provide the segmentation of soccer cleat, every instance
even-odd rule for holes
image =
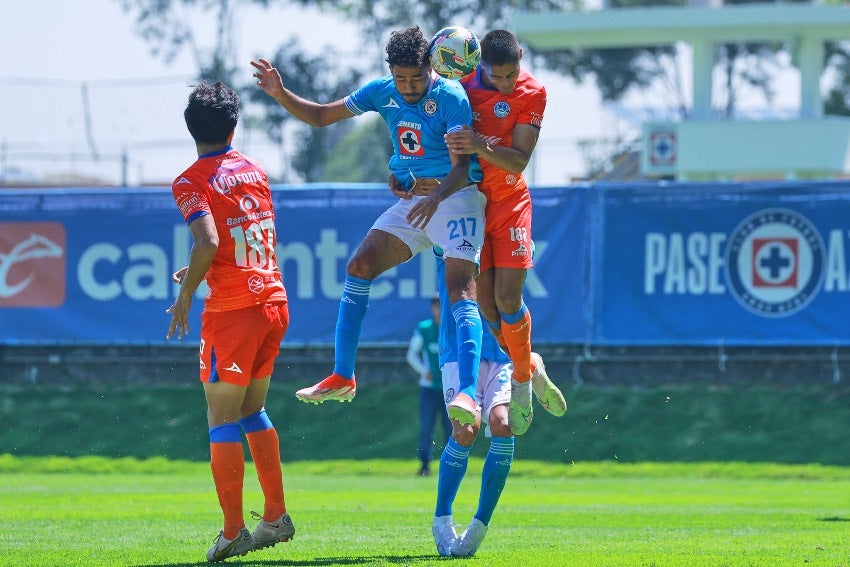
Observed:
[[[469,526],[455,541],[451,548],[451,555],[461,557],[469,557],[475,554],[487,533],[488,526],[484,524],[477,518],[473,518]]]
[[[531,404],[531,380],[520,382],[511,377],[511,397],[508,410],[508,419],[511,432],[516,436],[522,435],[528,430],[533,418],[533,408]]]
[[[457,536],[451,515],[435,516],[432,523],[432,533],[436,543],[438,553],[442,556],[450,556],[452,547],[455,543]]]
[[[251,515],[260,521],[253,533],[254,550],[258,550],[273,546],[281,542],[288,542],[295,536],[295,528],[290,516],[286,512],[274,521],[265,521],[259,513],[251,511]]]
[[[356,391],[356,385],[355,378],[347,379],[336,373],[332,373],[331,375],[313,386],[301,389],[296,392],[296,397],[304,402],[317,404],[328,400],[345,401],[350,401],[355,397]]]
[[[247,529],[242,527],[235,539],[229,540],[225,538],[222,530],[214,540],[214,545],[207,551],[207,560],[210,562],[221,562],[228,558],[236,556],[243,556],[254,549],[254,542],[251,534]]]
[[[567,403],[562,392],[549,378],[546,372],[542,358],[538,353],[532,352],[531,357],[534,368],[531,378],[533,393],[539,402],[547,412],[557,417],[563,416],[567,410]]]
[[[471,397],[464,393],[460,392],[454,398],[447,406],[447,411],[450,418],[455,420],[463,426],[468,425],[475,425],[480,419],[480,414],[476,403]]]

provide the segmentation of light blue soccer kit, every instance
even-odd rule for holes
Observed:
[[[472,125],[472,112],[466,93],[458,81],[450,81],[432,74],[427,93],[415,104],[408,104],[395,87],[392,76],[388,75],[372,81],[345,97],[344,104],[355,115],[378,111],[387,124],[394,151],[388,165],[392,173],[406,189],[411,190],[417,178],[443,179],[452,168],[450,154],[444,140],[444,133]],[[424,229],[413,228],[406,220],[407,213],[422,197],[414,196],[410,199],[401,199],[381,215],[372,227],[394,235],[406,244],[413,255],[434,245],[441,247],[446,256],[478,263],[484,236],[484,214],[486,199],[475,184],[482,179],[477,159],[472,157],[467,185],[441,202],[434,216]],[[371,281],[347,275],[340,304],[335,337],[335,359],[334,372],[346,378],[353,377],[360,332],[367,307]],[[474,399],[482,337],[482,325],[476,301],[461,300],[450,306],[457,329],[458,364],[462,391]]]
[[[512,367],[508,355],[503,352],[490,332],[484,332],[481,354],[481,370],[474,399],[482,408],[482,421],[486,420],[493,405],[510,403],[510,381]],[[488,526],[504,487],[512,464],[514,449],[514,437],[490,437],[490,446],[483,465],[478,507],[473,516]],[[437,499],[435,511],[435,517],[451,515],[454,501],[466,471],[471,447],[463,447],[450,437],[440,458]],[[440,348],[440,364],[442,372],[444,392],[447,400],[454,395],[450,391],[457,382],[457,365],[459,361],[454,326],[442,324],[452,316],[447,309],[448,294],[445,284],[445,264],[438,250],[437,255],[437,278],[441,304],[441,318],[439,342]]]

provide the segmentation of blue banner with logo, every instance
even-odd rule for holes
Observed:
[[[192,238],[167,188],[132,188],[126,189],[0,190],[0,343],[163,344],[170,316],[165,313],[179,289],[171,280],[171,274],[187,263]],[[277,219],[278,244],[276,252],[289,297],[291,323],[285,344],[331,344],[347,261],[374,221],[394,200],[385,187],[311,186],[273,188]],[[535,191],[536,268],[528,273],[525,298],[534,315],[534,338],[541,343],[584,343],[588,326],[585,294],[589,193],[562,188]],[[407,343],[417,322],[431,315],[429,300],[436,291],[434,257],[424,253],[379,277],[372,286],[370,303],[361,338],[362,343]],[[204,291],[202,287],[193,307],[189,340],[197,341]]]
[[[850,343],[848,281],[850,222],[850,182],[812,183],[778,182],[755,184],[679,184],[604,188],[600,210],[605,235],[596,241],[591,260],[598,260],[600,275],[593,302],[593,343],[612,345],[682,344],[687,345],[725,344],[732,345],[842,345]]]
[[[850,240],[850,181],[805,182],[602,185],[533,189],[535,269],[528,272],[524,297],[533,314],[533,342],[601,345],[850,345]],[[170,276],[187,262],[192,238],[167,189],[8,190],[0,192],[0,343],[164,344],[169,317],[165,312],[178,291]],[[278,236],[277,256],[290,299],[291,324],[287,344],[331,344],[346,264],[374,220],[394,201],[384,187],[312,185],[274,188]],[[361,342],[404,344],[418,321],[429,316],[429,300],[436,290],[434,256],[426,252],[379,277],[373,284]],[[204,289],[200,289],[192,314],[190,340],[197,340]]]

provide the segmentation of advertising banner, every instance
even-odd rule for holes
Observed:
[[[179,288],[171,280],[171,274],[186,264],[193,238],[178,211],[168,188],[129,188],[125,189],[28,190],[0,191],[0,341],[7,343],[30,343],[163,344],[170,317],[166,312]],[[291,322],[286,344],[331,344],[348,260],[376,218],[395,201],[385,187],[309,186],[273,188],[277,219],[278,245],[276,251],[289,297]],[[583,318],[584,231],[582,198],[578,193],[562,189],[541,191],[539,203],[535,200],[536,259],[539,267],[528,274],[525,298],[535,312],[534,335],[539,342],[581,342],[588,323]],[[382,275],[373,284],[361,341],[365,343],[407,343],[417,322],[430,315],[429,300],[436,291],[434,258],[432,253],[424,253]],[[197,341],[205,290],[202,285],[193,308],[189,340]]]

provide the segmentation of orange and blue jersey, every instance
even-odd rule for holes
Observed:
[[[181,213],[188,224],[205,215],[212,214],[219,239],[219,245],[212,264],[206,275],[209,291],[205,303],[205,311],[228,311],[265,303],[286,301],[286,294],[275,256],[276,235],[274,207],[266,173],[258,163],[230,147],[219,151],[201,155],[195,163],[175,179],[172,185],[173,195]]]
[[[408,190],[412,188],[417,178],[444,178],[452,168],[451,158],[444,139],[444,134],[472,124],[472,111],[465,91],[456,81],[445,79],[432,73],[427,92],[416,104],[408,104],[395,87],[392,75],[386,75],[370,82],[345,97],[344,102],[347,108],[357,116],[372,111],[379,113],[388,126],[394,153],[389,161],[389,168],[395,177]],[[482,178],[477,159],[470,159],[469,183],[479,182]]]
[[[530,74],[521,69],[514,91],[509,95],[504,95],[497,90],[484,84],[481,77],[482,71],[480,65],[473,74],[461,81],[466,91],[473,110],[473,126],[476,132],[483,137],[493,146],[511,147],[514,129],[517,124],[526,124],[541,128],[546,104],[546,88]],[[484,176],[479,188],[490,200],[497,201],[518,190],[527,190],[527,183],[522,175],[508,172],[484,160],[480,160],[480,167]]]

